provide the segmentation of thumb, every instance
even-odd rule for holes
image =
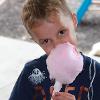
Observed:
[[[65,92],[69,93],[68,92],[68,86],[65,87]]]
[[[50,94],[52,95],[53,94],[54,86],[51,86],[50,89]]]

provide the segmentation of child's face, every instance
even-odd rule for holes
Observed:
[[[32,32],[31,36],[35,38],[34,39],[44,50],[47,54],[49,54],[51,50],[57,46],[59,44],[69,42],[74,45],[76,46],[76,42],[75,29],[77,23],[75,22],[77,22],[75,16],[73,16],[73,21],[69,16],[65,16],[62,14],[57,15],[55,14],[56,15],[52,15],[47,19],[49,20],[43,20],[39,21],[39,25],[35,27],[33,27],[31,31],[32,31]]]

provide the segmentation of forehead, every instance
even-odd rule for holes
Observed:
[[[60,12],[54,12],[56,11],[53,12],[47,17],[43,19],[44,18],[40,19],[38,19],[33,23],[33,27],[31,28],[35,29],[33,28],[37,28],[44,24],[44,22],[51,23],[60,23],[61,24],[63,22],[67,21],[68,23],[68,19],[70,21],[69,19],[71,19],[71,15],[67,14],[63,14],[65,13],[58,11]]]
[[[37,19],[37,20],[34,24],[32,28],[33,29],[37,28],[43,25],[44,24],[46,23],[44,22],[50,23],[57,24],[55,23],[60,24],[64,24],[64,22],[68,23],[72,20],[70,15],[63,15],[65,14],[58,12],[60,13],[52,13],[51,15],[44,19]]]
[[[33,26],[32,30],[31,30],[34,36],[41,37],[41,38],[46,36],[46,34],[50,35],[58,31],[62,28],[67,27],[69,27],[72,21],[70,17],[71,16],[66,16],[62,14],[54,14],[50,15],[46,20],[39,20],[37,21],[37,25],[35,26]]]

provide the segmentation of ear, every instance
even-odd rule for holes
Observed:
[[[71,13],[72,19],[74,24],[75,30],[77,27],[78,23],[77,18],[75,13]]]

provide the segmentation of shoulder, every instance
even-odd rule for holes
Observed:
[[[89,70],[89,74],[91,71],[91,75],[95,75],[95,80],[99,79],[100,82],[100,63],[92,57],[91,57],[84,55],[83,56],[84,60],[84,64],[85,68]],[[87,68],[87,66],[88,66],[88,67]]]
[[[86,66],[90,66],[91,65],[96,67],[96,69],[100,69],[100,63],[93,57],[91,57],[87,55],[82,54],[83,58],[84,65]]]
[[[96,76],[99,77],[100,80],[100,63],[96,61],[94,61],[94,66],[96,69]]]
[[[95,71],[96,69],[97,74],[99,74],[100,76],[100,62],[99,62],[95,59],[97,58],[91,57],[84,55],[84,57],[85,61],[84,59],[86,65],[87,63],[90,67],[90,64],[94,69]]]
[[[24,77],[25,75],[29,82],[30,82],[35,85],[38,84],[39,84],[45,81],[47,77],[49,80],[49,73],[47,69],[46,61],[47,55],[44,55],[39,58],[31,61],[25,64],[25,66],[23,70],[24,75]]]
[[[95,76],[95,80],[96,79],[100,77],[100,63],[94,59],[92,58],[94,57],[90,57],[86,55],[81,54],[83,55],[83,60],[84,64],[83,67],[88,76],[91,77]]]
[[[27,71],[28,70],[28,71],[31,71],[32,69],[37,68],[41,69],[41,66],[43,70],[46,67],[46,58],[47,58],[47,55],[44,55],[39,58],[33,60],[26,63],[24,67],[24,71],[26,70]],[[42,66],[43,66],[43,67]]]
[[[33,60],[26,63],[25,66],[30,66],[41,62],[45,62],[47,57],[47,55],[44,55],[39,58]]]

